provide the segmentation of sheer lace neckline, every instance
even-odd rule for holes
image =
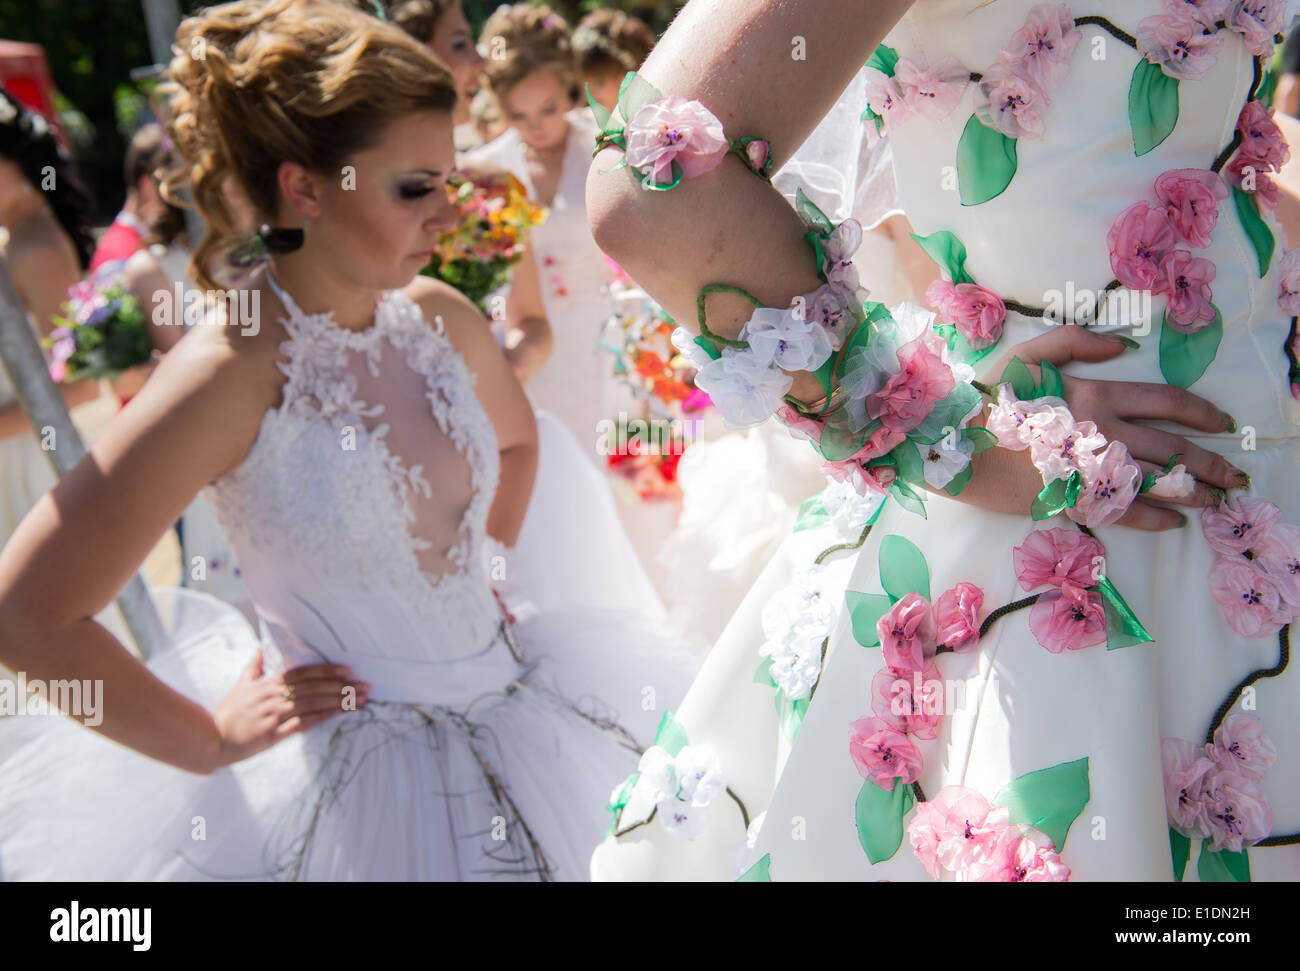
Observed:
[[[310,314],[303,311],[294,298],[279,284],[268,265],[265,276],[267,282],[286,310],[289,321],[314,333],[331,335],[354,347],[371,341],[375,335],[382,333],[389,315],[382,312],[384,306],[391,298],[393,291],[384,289],[375,300],[373,322],[364,329],[354,330],[341,325],[335,320],[333,309]]]

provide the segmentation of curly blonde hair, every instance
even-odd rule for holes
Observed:
[[[460,0],[345,0],[367,13],[373,14],[400,27],[417,40],[425,44],[431,43],[436,32],[436,26],[443,15]]]
[[[620,10],[600,9],[587,14],[578,23],[574,31],[573,40],[579,66],[584,73],[608,70],[624,72],[638,70],[656,43],[655,35],[643,21]]]
[[[351,155],[374,145],[391,119],[420,110],[451,111],[457,101],[453,79],[430,51],[396,27],[332,0],[240,0],[207,9],[181,22],[166,83],[162,87],[167,129],[178,155],[177,166],[165,173],[161,193],[170,202],[178,202],[177,191],[188,184],[208,230],[190,258],[190,273],[202,287],[216,289],[212,262],[225,241],[240,231],[222,184],[231,176],[261,220],[272,219],[279,205],[278,170],[281,162],[290,161],[316,173],[336,173]]]
[[[499,103],[503,103],[512,88],[537,70],[544,69],[552,71],[560,82],[569,89],[571,99],[576,103],[580,89],[578,67],[568,24],[547,5],[522,2],[500,7],[489,17],[482,30],[481,41],[487,51],[486,75],[488,84]]]

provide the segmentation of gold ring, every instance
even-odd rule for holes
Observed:
[[[295,690],[293,686],[286,686],[283,692],[283,697],[288,700],[293,700],[295,696]]]

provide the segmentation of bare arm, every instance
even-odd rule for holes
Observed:
[[[405,291],[420,305],[427,319],[442,317],[448,338],[461,354],[468,368],[476,377],[476,394],[494,428],[500,453],[501,468],[498,489],[488,518],[487,529],[492,536],[507,546],[513,546],[521,529],[536,475],[538,448],[536,423],[531,405],[478,308],[451,286],[423,277],[418,277]]]
[[[31,510],[0,555],[0,664],[39,679],[100,679],[104,686],[104,718],[95,730],[144,754],[190,771],[205,772],[271,744],[272,739],[232,732],[228,715],[210,713],[160,681],[92,617],[117,595],[161,536],[181,514],[202,486],[236,465],[246,452],[276,391],[269,362],[237,353],[214,337],[168,355],[134,404],[111,423],[89,454]],[[264,683],[255,689],[267,694],[272,687]]]
[[[24,305],[34,316],[40,337],[48,337],[55,327],[52,317],[63,314],[63,304],[68,300],[68,290],[81,279],[80,269],[64,248],[51,242],[26,245],[18,252],[11,252],[11,275],[18,293]]]
[[[155,314],[162,294],[171,292],[174,281],[168,279],[159,263],[146,248],[138,251],[129,258],[124,269],[126,284],[136,298],[149,328],[150,340],[157,351],[165,353],[173,347],[185,333],[180,307],[173,307],[171,315]]]
[[[506,306],[506,357],[521,382],[525,382],[543,366],[550,357],[553,347],[553,335],[543,302],[539,273],[534,252],[530,245],[513,269],[509,294]]]

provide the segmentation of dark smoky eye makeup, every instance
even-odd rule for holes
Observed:
[[[417,180],[409,180],[398,184],[397,190],[399,198],[409,200],[420,198],[429,194],[437,189],[436,177],[431,176],[426,178]]]

